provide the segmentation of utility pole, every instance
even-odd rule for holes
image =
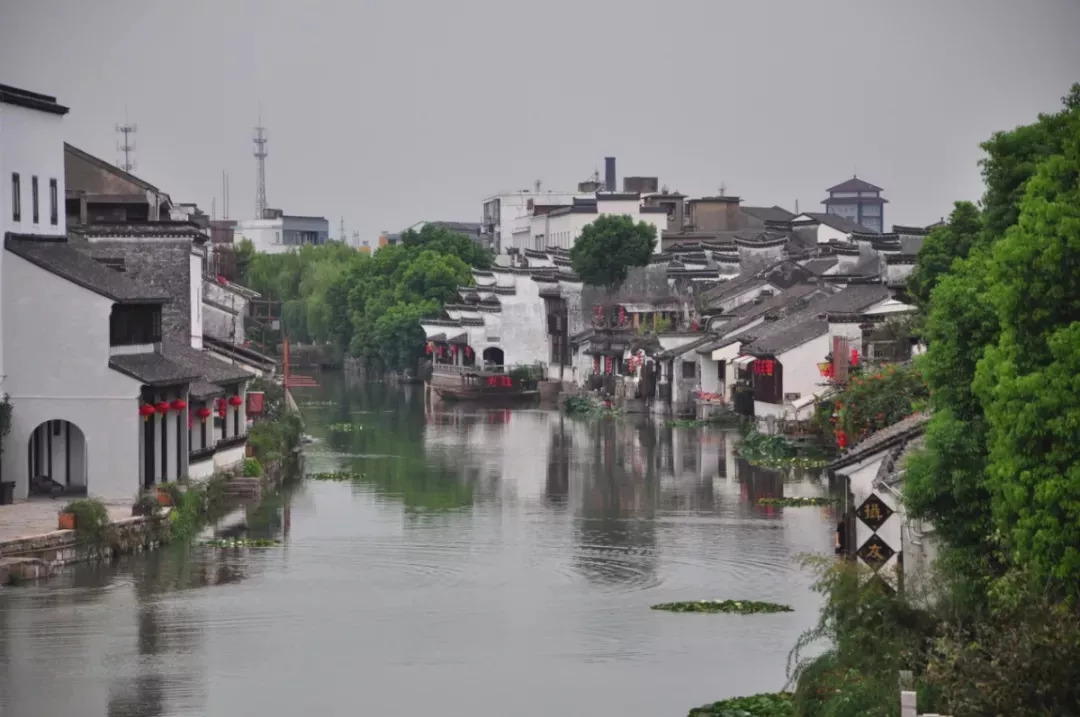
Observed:
[[[261,126],[261,112],[260,115],[260,125],[256,126],[253,133],[254,155],[257,161],[256,184],[256,220],[265,218],[267,209],[265,166],[265,160],[268,155],[267,146],[268,140],[266,136],[265,127]]]
[[[120,168],[129,173],[133,171],[136,167],[133,155],[136,146],[133,137],[137,130],[137,124],[128,122],[126,109],[124,123],[115,125],[115,131],[122,137],[117,143],[117,148],[118,152],[122,153],[123,158],[120,164]]]

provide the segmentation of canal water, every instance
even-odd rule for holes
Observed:
[[[102,567],[79,567],[40,585],[0,590],[0,713],[3,717],[249,715],[641,716],[684,715],[690,707],[729,696],[781,688],[787,656],[799,634],[815,622],[819,601],[798,556],[832,551],[834,518],[828,509],[757,507],[758,497],[825,494],[827,488],[812,477],[752,467],[736,457],[737,434],[701,428],[675,428],[643,418],[580,420],[541,410],[425,409],[421,387],[350,383],[337,374],[320,377],[321,387],[296,391],[310,430],[319,440],[308,450],[307,471],[353,470],[364,475],[354,482],[308,482],[245,516],[250,535],[281,537],[282,547],[247,551],[169,548]],[[649,610],[657,602],[704,598],[759,599],[791,604],[794,613],[752,616],[677,614]]]

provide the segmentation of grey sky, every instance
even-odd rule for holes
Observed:
[[[229,171],[231,218],[251,217],[254,204],[254,163],[250,139],[260,106],[269,137],[268,202],[291,213],[326,215],[336,236],[340,216],[367,240],[422,219],[479,221],[481,197],[499,190],[528,187],[537,178],[549,189],[568,188],[602,166],[603,155],[617,155],[619,174],[658,175],[663,184],[693,195],[715,193],[721,183],[748,202],[818,210],[825,188],[857,173],[887,190],[886,223],[925,224],[947,213],[954,199],[979,197],[978,144],[993,131],[1031,121],[1038,111],[1054,111],[1071,83],[1080,79],[1080,2],[1072,0],[749,1],[547,0],[541,4],[503,0],[409,1],[189,0],[183,3],[136,0],[0,0],[0,82],[52,94],[69,107],[68,141],[111,161],[116,161],[114,126],[127,113],[139,125],[136,173],[171,193],[176,201],[196,201],[209,213],[212,198],[221,196],[221,170]]]

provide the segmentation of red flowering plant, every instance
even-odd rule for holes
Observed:
[[[831,435],[837,446],[842,449],[856,444],[872,433],[895,423],[926,408],[929,395],[925,381],[916,366],[891,364],[877,368],[867,368],[851,377],[841,392],[828,402],[823,402],[819,407],[817,423],[826,435]]]

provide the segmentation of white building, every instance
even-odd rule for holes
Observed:
[[[305,245],[323,245],[329,240],[329,223],[325,217],[289,215],[281,214],[280,210],[268,210],[277,215],[270,218],[243,220],[237,222],[234,234],[236,242],[246,238],[251,241],[256,251],[272,254],[276,254],[294,250]]]
[[[526,219],[536,210],[543,212],[547,208],[551,208],[571,205],[575,199],[592,197],[590,192],[540,191],[521,190],[514,192],[503,192],[492,195],[483,200],[483,232],[493,236],[493,247],[497,253],[502,253],[513,246],[520,251],[526,248],[534,248],[531,244],[518,246],[512,240],[517,220]]]
[[[527,245],[518,249],[543,250],[553,248],[569,250],[580,235],[584,227],[603,215],[627,215],[636,222],[644,222],[655,227],[659,245],[659,236],[667,225],[667,211],[665,207],[644,206],[639,193],[598,192],[591,198],[575,198],[571,205],[553,209],[543,214],[532,214],[529,220]],[[515,234],[515,247],[520,243],[519,235]]]
[[[91,256],[94,242],[129,247],[132,235],[104,227],[74,242],[68,240],[64,202],[67,171],[61,118],[68,112],[51,97],[0,85],[0,228],[5,244],[0,256],[0,390],[9,396],[12,407],[10,431],[4,439],[0,480],[13,483],[15,499],[24,499],[46,478],[69,494],[85,494],[111,501],[130,501],[139,490],[189,475],[196,391],[207,369],[193,364],[204,360],[231,373],[236,370],[191,347],[201,342],[201,289],[191,282],[194,275],[201,282],[201,259],[190,239],[159,238],[176,248],[168,273],[176,286],[133,279],[113,258]],[[243,447],[244,436],[237,428],[243,418],[243,389],[247,376],[237,376],[230,395],[218,384],[209,393],[231,397],[218,403],[223,453]],[[182,336],[173,350],[169,349],[163,325],[173,324]],[[156,212],[161,209],[160,197],[136,191]]]

